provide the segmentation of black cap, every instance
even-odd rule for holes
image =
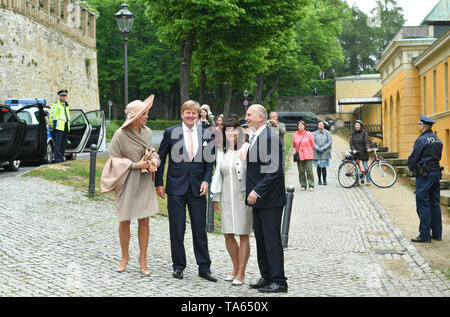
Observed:
[[[61,95],[67,95],[68,93],[68,91],[64,89],[57,92],[59,93],[56,94]]]

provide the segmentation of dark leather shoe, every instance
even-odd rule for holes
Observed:
[[[420,236],[415,237],[417,238],[412,238],[411,240],[412,242],[423,243],[431,243],[431,239],[427,239],[423,238],[419,235]]]
[[[183,279],[183,271],[181,270],[174,270],[173,273],[173,277],[177,279],[181,279],[179,280]]]
[[[217,282],[217,278],[214,277],[211,273],[212,272],[199,272],[199,276],[209,281],[213,282]]]
[[[326,181],[325,181],[323,181],[323,185],[325,185],[326,187],[327,183]]]
[[[437,241],[442,241],[442,237],[441,236],[437,237],[433,236],[430,238]]]
[[[258,282],[254,284],[250,284],[249,287],[252,289],[257,289],[265,287],[270,284],[270,280],[267,279],[263,277],[261,277],[258,281]]]
[[[283,285],[281,285],[275,282],[272,283],[262,288],[259,288],[258,291],[262,293],[281,293],[279,292],[287,293],[288,289],[288,288],[287,284]]]

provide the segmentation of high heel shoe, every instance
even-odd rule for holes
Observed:
[[[241,282],[241,280],[234,279],[232,283],[232,285],[237,286],[242,286],[240,285],[244,284],[244,278]]]
[[[145,276],[149,276],[150,275],[149,270],[150,269],[147,269],[143,270],[141,266],[140,270],[141,274]],[[140,265],[140,258],[138,258],[138,261]]]
[[[230,274],[231,275],[229,275],[223,280],[230,282],[231,282],[235,279],[236,275],[234,275],[234,276]]]
[[[128,259],[124,266],[120,266],[120,262],[118,267],[117,269],[117,272],[121,273],[126,271],[127,263],[128,265]]]

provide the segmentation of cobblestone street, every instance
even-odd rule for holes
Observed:
[[[92,201],[82,193],[58,184],[32,177],[9,177],[0,179],[0,187],[3,193],[0,202],[0,264],[2,271],[0,278],[0,296],[229,296],[233,297],[262,296],[256,291],[248,288],[248,283],[259,278],[254,237],[251,238],[251,252],[244,286],[236,287],[223,280],[232,268],[222,234],[208,234],[213,274],[220,279],[216,284],[198,278],[189,224],[187,226],[185,242],[188,262],[183,281],[172,278],[168,219],[160,215],[150,219],[150,239],[148,261],[151,276],[145,278],[140,274],[138,260],[137,223],[132,221],[130,250],[131,258],[125,273],[117,273],[116,269],[121,256],[113,201]],[[415,248],[389,218],[384,209],[364,187],[345,189],[339,186],[336,177],[341,155],[333,150],[327,186],[316,186],[314,191],[300,191],[296,166],[289,158],[286,170],[286,184],[295,186],[294,198],[288,247],[285,251],[285,268],[290,292],[282,296],[450,296],[450,281],[439,271],[432,270]],[[63,195],[68,200],[62,206],[58,202]]]

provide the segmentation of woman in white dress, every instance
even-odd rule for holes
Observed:
[[[242,285],[245,277],[245,271],[248,261],[250,253],[249,235],[252,229],[252,214],[251,210],[245,203],[245,199],[246,187],[245,183],[246,175],[246,156],[249,144],[245,142],[245,134],[238,120],[231,118],[224,123],[223,132],[223,146],[217,150],[216,157],[216,166],[212,181],[211,190],[213,197],[213,206],[216,213],[221,214],[222,230],[225,237],[226,248],[231,258],[233,265],[233,271],[224,279],[232,282],[233,285]],[[235,235],[240,235],[240,245],[236,242]],[[221,203],[222,211],[219,208],[219,202]]]

